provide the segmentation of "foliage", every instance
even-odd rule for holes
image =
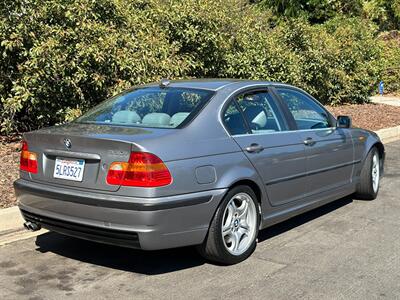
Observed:
[[[322,23],[338,15],[355,16],[361,16],[363,5],[362,0],[262,0],[258,1],[262,7],[266,7],[271,9],[279,16],[284,16],[292,18],[301,16],[306,18],[312,22],[310,23]]]
[[[366,102],[366,98],[374,89],[384,66],[381,64],[382,46],[375,38],[376,30],[370,23],[358,18],[347,19],[337,18],[327,22],[323,26],[332,37],[331,43],[335,44],[334,48],[325,47],[325,52],[330,54],[330,78],[325,79],[326,84],[332,87],[330,97],[332,104],[336,104],[349,102],[354,104]]]
[[[320,24],[338,16],[355,17],[364,17],[375,22],[379,26],[381,30],[387,30],[400,29],[400,0],[254,0],[250,2],[257,2],[261,7],[265,7],[273,10],[278,17],[302,17],[307,19],[313,24]]]
[[[85,0],[72,1],[68,0],[6,0],[1,9],[0,37],[1,43],[0,47],[1,56],[0,69],[2,76],[0,92],[2,106],[2,132],[9,132],[16,129],[27,130],[63,121],[65,115],[70,116],[70,109],[85,109],[113,94],[132,85],[160,79],[162,77],[180,77],[188,67],[180,56],[176,55],[176,46],[168,42],[168,38],[150,21],[145,12],[129,1]]]
[[[236,42],[235,49],[229,54],[227,75],[233,77],[260,79],[265,79],[289,83],[303,88],[326,104],[359,103],[367,102],[369,93],[378,79],[380,71],[379,62],[381,47],[375,42],[373,32],[368,23],[356,18],[352,19],[333,19],[322,26],[312,26],[301,20],[289,20],[270,30],[266,33],[256,29],[248,35],[248,27],[240,38]]]
[[[400,0],[364,0],[363,7],[364,15],[368,18],[373,21],[379,26],[381,30],[393,30],[400,29]]]
[[[316,20],[329,20],[321,25],[312,25],[304,18],[277,21],[273,12],[268,9],[263,10],[242,0],[170,0],[3,0],[0,5],[0,112],[1,132],[6,134],[17,131],[23,131],[72,120],[90,107],[130,86],[157,80],[164,77],[172,79],[195,77],[223,77],[265,79],[290,83],[304,88],[323,102],[334,104],[349,102],[361,103],[366,101],[372,85],[378,81],[381,43],[375,41],[376,28],[369,22],[360,18],[344,18],[332,16],[323,4],[348,2],[314,1],[314,5],[321,5],[321,16],[315,15]]]
[[[382,75],[382,79],[385,84],[385,92],[394,93],[400,93],[400,32],[396,31],[392,31],[388,33],[381,34],[380,39],[384,42],[383,61],[384,71]]]

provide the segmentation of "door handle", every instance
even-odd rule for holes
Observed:
[[[311,138],[309,137],[304,140],[304,144],[307,146],[313,146],[316,142]]]
[[[258,153],[264,150],[264,149],[261,145],[254,143],[249,146],[245,148],[246,151],[250,153]]]

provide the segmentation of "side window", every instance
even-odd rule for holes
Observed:
[[[314,101],[306,95],[300,92],[294,90],[278,88],[277,91],[278,93],[283,99],[287,105],[296,122],[298,129],[302,130],[311,129],[327,128],[331,127],[330,120],[328,115],[325,110]]]
[[[267,91],[258,92],[250,93],[243,94],[237,97],[237,101],[249,126],[253,134],[260,134],[281,131],[285,129],[283,119],[271,95]]]
[[[237,108],[235,101],[231,101],[229,105],[225,111],[223,116],[224,122],[227,128],[231,135],[245,134],[249,133],[245,124],[241,113]]]

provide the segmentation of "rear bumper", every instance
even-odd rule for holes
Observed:
[[[133,232],[116,230],[84,225],[80,224],[52,218],[41,215],[34,214],[23,209],[20,209],[21,213],[25,220],[38,224],[42,227],[53,231],[80,238],[111,244],[134,248],[140,248],[140,245],[137,233]]]
[[[199,244],[203,241],[207,233],[209,225],[217,207],[225,193],[226,189],[213,190],[173,196],[154,198],[141,198],[111,195],[98,192],[90,192],[52,186],[19,179],[13,184],[22,214],[26,220],[33,221],[50,230],[77,237],[117,245],[152,250]]]

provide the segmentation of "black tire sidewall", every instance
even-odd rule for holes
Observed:
[[[380,184],[382,166],[381,165],[382,162],[377,148],[373,147],[368,153],[361,171],[360,177],[360,181],[358,185],[357,190],[355,194],[356,198],[366,200],[373,200],[377,197],[380,187],[379,183],[376,193],[374,190],[373,185],[372,175],[373,159],[374,155],[378,155],[380,172],[379,181]]]

